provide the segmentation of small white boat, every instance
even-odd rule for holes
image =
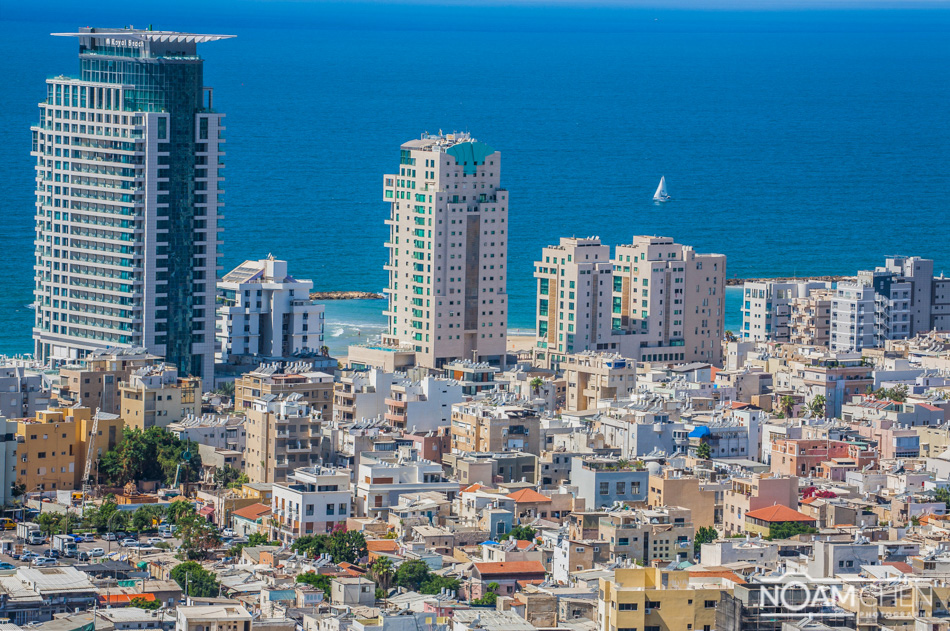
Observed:
[[[657,189],[653,197],[653,200],[659,202],[665,202],[670,200],[671,198],[668,193],[666,187],[665,176],[662,176]]]

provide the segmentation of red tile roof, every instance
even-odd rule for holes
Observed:
[[[815,522],[814,518],[810,517],[783,505],[776,504],[772,506],[747,512],[745,517],[772,523],[793,522]]]
[[[132,599],[136,598],[140,598],[148,602],[152,602],[156,600],[154,593],[143,593],[141,594],[112,594],[99,596],[99,602],[103,604],[113,605],[126,604],[130,604]]]
[[[882,562],[883,565],[891,566],[905,574],[913,574],[914,572],[913,567],[905,562]]]
[[[473,492],[477,491],[483,487],[480,483],[474,483],[474,484],[461,488],[459,492]]]
[[[379,540],[366,540],[367,552],[396,552],[399,548],[399,544],[397,541],[389,539],[383,539]]]
[[[506,575],[525,574],[529,575],[538,574],[545,575],[545,569],[541,561],[523,561],[521,562],[495,562],[473,563],[474,567],[480,576]]]
[[[551,498],[545,496],[530,488],[525,488],[507,495],[507,497],[512,499],[516,502],[523,503],[533,503],[552,502]]]
[[[233,516],[244,518],[251,521],[255,521],[271,513],[272,509],[264,504],[255,503],[241,509],[237,510],[232,513]]]
[[[727,579],[737,584],[746,584],[746,581],[734,572],[730,571],[706,570],[689,570],[689,574],[690,578],[696,577],[721,578]]]

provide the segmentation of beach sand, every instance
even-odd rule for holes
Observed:
[[[535,346],[536,338],[534,335],[523,335],[511,334],[509,333],[507,337],[507,348],[509,352],[516,352],[529,350]]]

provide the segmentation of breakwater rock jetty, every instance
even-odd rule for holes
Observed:
[[[321,292],[310,292],[310,299],[315,300],[366,300],[385,299],[384,295],[380,293],[359,291],[323,291]]]
[[[807,282],[811,281],[828,282],[836,283],[841,281],[854,280],[855,276],[831,275],[824,276],[794,277],[760,278],[727,278],[725,284],[728,286],[740,286],[747,282],[763,282],[767,281],[776,282]]]

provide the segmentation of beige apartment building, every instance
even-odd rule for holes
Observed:
[[[119,383],[119,393],[121,401],[121,416],[129,427],[144,429],[152,427],[165,427],[188,416],[200,415],[201,408],[202,383],[200,377],[191,377],[179,378],[177,369],[167,365],[158,365],[153,367],[142,368],[132,373],[127,381]]]
[[[327,419],[331,419],[333,414],[333,400],[334,380],[333,375],[313,370],[312,364],[305,362],[297,363],[277,363],[264,365],[235,379],[235,410],[239,411],[251,409],[255,401],[267,395],[286,396],[299,393],[303,401],[307,403],[311,410],[319,412]]]
[[[828,347],[830,340],[831,318],[831,311],[834,294],[832,290],[818,291],[813,291],[806,297],[795,298],[789,303],[790,313],[789,319],[790,339],[791,343],[800,345]]]
[[[721,341],[724,327],[726,256],[719,254],[698,254],[691,247],[678,244],[668,237],[634,236],[632,244],[618,245],[609,263],[602,261],[605,247],[596,239],[568,239],[543,251],[542,258],[535,266],[535,276],[538,280],[537,348],[534,355],[540,364],[556,368],[562,363],[566,354],[589,350],[612,352],[637,361],[700,361],[719,365],[722,361]],[[609,304],[609,319],[604,316]]]
[[[246,424],[245,470],[252,483],[284,483],[291,472],[298,467],[309,467],[317,464],[320,433],[321,416],[310,407],[298,392],[285,396],[267,394],[256,400],[245,410],[247,418]]]
[[[694,557],[694,548],[693,543],[695,532],[689,509],[678,507],[656,507],[649,509],[641,509],[614,511],[609,512],[599,520],[599,539],[607,543],[611,561],[626,559],[634,560],[647,564],[656,561],[666,562],[673,561],[691,561]]]
[[[596,348],[598,341],[611,336],[611,292],[613,268],[609,246],[601,244],[600,238],[571,238],[560,238],[560,244],[543,248],[541,260],[535,263],[534,277],[538,279],[537,300],[537,347],[546,350],[555,363],[564,353]]]
[[[479,400],[452,405],[451,426],[453,451],[462,452],[498,452],[521,451],[539,456],[541,443],[540,438],[540,418],[535,411],[515,405],[496,405],[490,400]]]
[[[755,475],[750,478],[737,478],[732,480],[732,486],[725,491],[723,498],[723,515],[724,537],[744,533],[746,525],[746,513],[762,508],[779,505],[798,510],[799,478],[792,476],[765,476]]]
[[[599,582],[599,591],[597,623],[598,631],[632,630],[655,631],[709,631],[716,628],[716,609],[724,594],[731,595],[733,589],[725,587],[720,581],[699,576],[692,578],[690,571],[669,571],[651,567],[639,568],[619,568],[615,570],[613,580],[601,578]]]
[[[17,422],[16,473],[17,483],[26,486],[26,492],[81,488],[85,462],[92,433],[94,411],[86,407],[54,408],[38,412],[35,419],[23,419]],[[124,423],[117,415],[101,412],[94,442],[94,453],[97,458],[115,446],[122,438]],[[91,473],[97,475],[94,468]]]
[[[114,414],[121,414],[121,399],[118,388],[119,383],[128,380],[133,371],[154,366],[162,361],[160,357],[149,353],[143,348],[97,350],[89,353],[79,363],[63,365],[60,369],[59,382],[53,385],[52,392],[57,404],[64,407],[79,405]]]
[[[506,353],[507,297],[508,191],[500,186],[501,154],[467,134],[440,134],[425,134],[401,145],[399,171],[384,176],[384,201],[391,203],[389,242],[388,281],[388,328],[382,344],[414,347],[417,365],[440,369],[445,362],[460,358],[497,365],[503,364]]]
[[[565,370],[566,394],[565,409],[569,411],[582,411],[596,409],[598,400],[623,399],[636,391],[636,362],[626,359],[618,354],[584,351],[579,353],[565,355],[560,367]]]
[[[679,471],[666,469],[659,475],[651,475],[649,481],[648,505],[656,507],[673,505],[689,509],[694,528],[713,527],[717,522],[717,504],[721,502],[718,489],[714,486],[706,487],[703,481],[696,477],[684,475]]]

